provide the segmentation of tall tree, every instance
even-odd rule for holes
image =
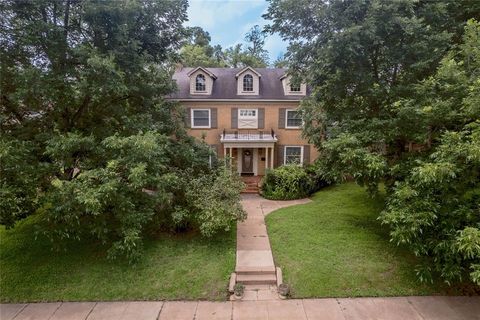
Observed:
[[[210,170],[208,161],[211,151],[204,143],[198,143],[187,135],[183,125],[183,111],[177,103],[166,101],[165,97],[174,90],[172,61],[184,36],[182,25],[186,18],[187,1],[122,0],[113,2],[70,0],[19,1],[7,0],[0,3],[0,99],[1,122],[0,222],[12,228],[17,220],[36,212],[40,216],[39,229],[54,240],[96,238],[110,245],[110,255],[124,254],[135,259],[140,252],[142,240],[148,230],[198,228],[205,236],[227,228],[243,213],[238,202],[238,183],[231,177],[220,178],[224,173],[220,170]],[[187,185],[203,181],[206,189],[214,191],[219,184],[226,192],[209,195],[210,203],[198,203],[194,198],[203,196]],[[219,198],[232,200],[227,209],[221,202],[211,207]],[[58,245],[64,241],[51,241]]]
[[[400,0],[343,1],[271,0],[266,18],[272,20],[269,31],[278,33],[290,43],[287,54],[291,75],[312,85],[312,95],[302,103],[302,111],[305,122],[304,135],[317,146],[321,153],[318,165],[325,178],[337,180],[353,177],[360,185],[366,185],[371,192],[375,192],[380,181],[385,183],[390,196],[396,185],[408,178],[418,159],[422,159],[432,154],[447,130],[460,130],[474,117],[446,108],[434,113],[424,112],[432,109],[419,101],[425,97],[418,89],[419,82],[434,74],[445,53],[461,41],[461,31],[466,23],[466,18],[480,13],[470,8],[476,4],[466,1],[463,7],[451,2],[443,2]],[[445,97],[441,99],[456,101],[457,105],[462,102],[462,96]],[[433,251],[426,255],[436,256]],[[441,274],[448,280],[448,274]]]
[[[224,55],[222,51],[222,48],[219,44],[212,47],[210,43],[211,39],[209,33],[200,27],[196,26],[197,27],[190,27],[186,29],[187,38],[180,51],[180,60],[183,65],[191,67],[203,66],[204,67],[223,67],[226,65]]]
[[[408,114],[413,108],[417,114],[416,126],[435,128],[438,139],[434,139],[433,153],[428,157],[417,157],[414,165],[408,171],[404,181],[397,181],[387,207],[380,217],[382,221],[392,227],[391,236],[394,241],[407,246],[423,261],[417,268],[417,272],[422,279],[431,281],[433,273],[438,273],[449,283],[469,277],[480,286],[480,93],[480,24],[472,20],[465,29],[464,42],[455,49],[450,51],[442,60],[436,73],[417,86],[415,98],[408,98],[398,102],[398,110],[403,114]]]
[[[209,46],[211,41],[211,37],[209,33],[198,26],[194,26],[196,27],[188,27],[186,30],[187,35],[187,39],[188,39],[190,44],[205,47]]]
[[[278,55],[276,59],[273,63],[273,66],[276,68],[287,68],[288,66],[288,60],[283,53],[282,53]]]

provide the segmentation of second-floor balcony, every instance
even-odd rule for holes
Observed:
[[[267,131],[248,130],[248,131],[243,130],[239,130],[231,131],[224,130],[220,137],[220,140],[222,143],[227,142],[277,142],[277,136],[273,130]]]

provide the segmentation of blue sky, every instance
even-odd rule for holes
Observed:
[[[268,7],[268,2],[260,0],[189,0],[188,16],[189,20],[186,24],[188,26],[199,26],[210,33],[212,39],[211,45],[219,44],[224,48],[232,46],[238,43],[243,43],[245,34],[256,24],[262,27],[269,22],[262,18],[262,14],[265,13]],[[265,48],[269,51],[271,61],[274,61],[280,53],[285,53],[287,45],[278,35],[269,35],[265,42]]]

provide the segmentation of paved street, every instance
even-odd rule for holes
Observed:
[[[154,320],[158,319],[179,320],[212,320],[219,319],[252,320],[257,319],[294,320],[298,319],[311,320],[344,320],[357,319],[412,320],[457,320],[466,319],[471,320],[480,319],[480,297],[415,297],[323,299],[251,301],[217,302],[195,301],[187,302],[95,302],[43,303],[19,304],[0,304],[0,320],[7,320],[35,320],[111,320]]]

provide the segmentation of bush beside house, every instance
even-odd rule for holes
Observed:
[[[313,166],[302,167],[297,165],[285,165],[280,167],[273,169],[267,171],[265,176],[262,181],[261,188],[262,197],[263,196],[268,199],[275,200],[290,200],[304,198],[317,191],[328,184],[328,183],[319,176]]]

